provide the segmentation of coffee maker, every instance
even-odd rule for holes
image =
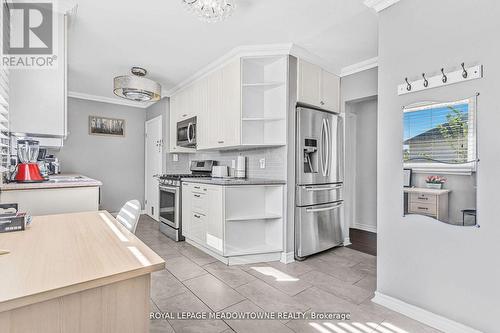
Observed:
[[[17,147],[18,163],[16,167],[16,171],[14,181],[22,183],[42,182],[45,180],[41,175],[39,166],[37,162],[39,151],[39,141],[28,139],[21,139],[17,141]]]

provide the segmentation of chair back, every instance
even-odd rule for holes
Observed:
[[[141,207],[141,203],[137,200],[131,200],[127,202],[121,209],[116,218],[117,220],[131,232],[135,234],[136,229],[140,215]]]

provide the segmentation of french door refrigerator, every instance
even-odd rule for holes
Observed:
[[[301,107],[296,110],[297,119],[296,124],[296,188],[295,223],[295,258],[300,260],[308,256],[342,244],[343,240],[341,226],[343,215],[343,133],[342,118],[334,113]]]

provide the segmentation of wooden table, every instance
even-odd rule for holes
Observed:
[[[0,331],[13,333],[26,332],[149,332],[149,319],[150,273],[164,268],[164,260],[156,254],[120,224],[107,211],[42,216],[34,217],[32,225],[25,231],[0,234],[0,248],[11,252],[0,256]]]

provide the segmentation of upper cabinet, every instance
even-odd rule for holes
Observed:
[[[29,70],[25,69],[11,69],[10,74],[10,132],[15,133],[25,133],[34,136],[57,138],[60,146],[67,133],[67,79],[66,40],[66,16],[62,15],[58,21],[58,40],[55,44],[58,48],[58,68],[50,69]]]
[[[299,59],[298,64],[298,79],[297,92],[298,102],[328,110],[339,112],[339,100],[340,78],[333,74],[326,71],[318,66]]]
[[[176,122],[195,116],[197,117],[197,150],[217,150],[286,145],[287,80],[288,56],[268,56],[266,57],[245,57],[236,59],[177,93],[171,99],[171,118],[170,125],[171,131],[170,152],[193,152],[197,151],[176,146]]]

